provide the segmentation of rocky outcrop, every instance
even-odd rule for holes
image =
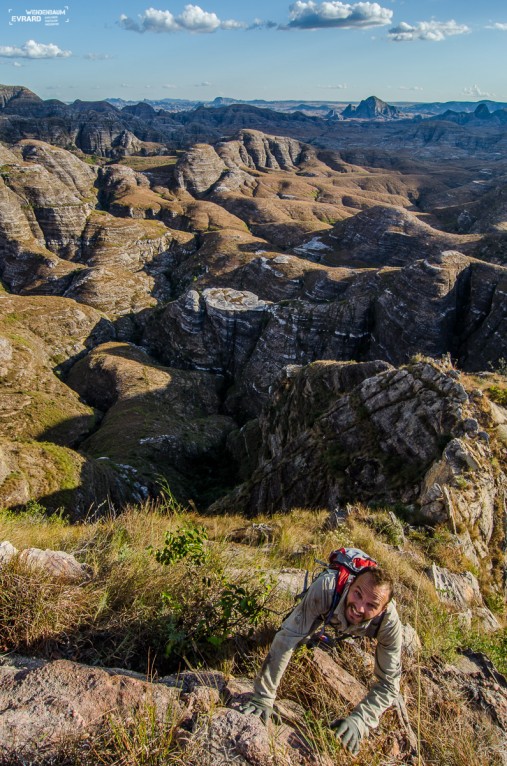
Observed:
[[[270,136],[256,130],[241,130],[235,140],[219,143],[216,147],[216,151],[229,168],[245,166],[249,168],[260,170],[293,170],[311,155],[315,155],[315,151],[298,141],[282,136]]]
[[[66,742],[78,743],[84,739],[98,735],[110,716],[126,722],[138,711],[152,709],[161,725],[168,709],[174,709],[178,715],[177,691],[162,684],[153,685],[117,672],[83,666],[63,660],[52,663],[15,658],[0,668],[1,683],[0,756],[4,759],[15,756],[30,759],[36,756],[54,757]]]
[[[70,152],[43,142],[30,140],[23,140],[14,148],[20,152],[24,161],[33,164],[41,165],[53,176],[66,186],[70,192],[84,198],[93,197],[95,193],[94,186],[97,176],[96,169],[87,164]]]
[[[458,253],[447,251],[438,256],[418,261],[402,270],[391,284],[386,284],[375,305],[375,326],[371,352],[382,357],[389,347],[388,359],[396,364],[406,360],[410,344],[422,353],[437,357],[448,352],[458,361],[459,366],[467,370],[485,369],[490,364],[495,366],[506,350],[498,330],[507,312],[507,305],[504,298],[504,286],[507,275],[507,269],[471,260]]]
[[[257,276],[256,293],[263,293],[263,280],[270,297],[275,287],[273,272],[280,278],[279,295],[285,285],[287,292],[283,297],[293,300],[270,304],[243,290],[206,288],[201,296],[193,290],[148,319],[144,338],[148,345],[168,363],[232,373],[240,394],[246,401],[246,412],[255,415],[268,400],[270,387],[283,367],[288,364],[303,364],[320,359],[350,360],[384,359],[395,364],[406,363],[413,354],[420,352],[437,358],[449,352],[466,369],[480,369],[497,362],[507,351],[497,329],[507,313],[502,287],[506,272],[504,268],[486,265],[453,251],[407,265],[402,269],[385,269],[355,273],[347,270],[301,268],[296,274],[288,257],[260,258],[241,271],[243,284],[248,272],[252,287]],[[239,333],[235,322],[240,316],[242,321]]]
[[[460,616],[470,627],[474,618],[480,620],[483,630],[491,632],[501,629],[501,625],[493,614],[484,604],[478,580],[470,571],[459,574],[433,564],[428,571],[428,575],[435,588],[439,600],[460,610]]]
[[[436,701],[443,682],[453,694],[457,694],[476,710],[485,713],[494,723],[500,736],[498,749],[499,763],[505,763],[505,748],[507,741],[505,733],[507,729],[507,706],[506,702],[507,688],[507,679],[497,671],[491,662],[484,654],[465,650],[453,665],[448,664],[440,667],[425,669],[423,683],[427,694]]]
[[[81,233],[90,210],[90,204],[72,190],[53,173],[40,164],[31,162],[26,164],[3,166],[2,171],[3,181],[20,202],[27,221],[31,229],[31,233],[41,245],[61,256],[71,259],[77,246],[77,240]],[[88,194],[91,187],[90,181]]]
[[[354,267],[404,266],[409,262],[437,255],[448,250],[469,251],[472,245],[467,237],[440,232],[413,213],[399,207],[373,206],[347,219],[334,227],[321,238],[326,247],[319,262],[331,265],[339,264]]]
[[[206,191],[214,184],[218,181],[227,168],[213,147],[207,144],[196,144],[185,156],[178,164],[175,173],[176,184],[181,188],[186,189],[193,195],[198,196]]]
[[[422,361],[397,370],[382,362],[355,364],[319,362],[306,367],[287,367],[255,429],[251,425],[231,441],[237,459],[252,462],[252,449],[256,449],[257,457],[248,480],[218,504],[216,508],[241,509],[251,515],[295,506],[334,507],[347,501],[400,502],[414,504],[430,519],[447,522],[452,527],[466,530],[467,554],[473,562],[490,561],[490,543],[493,533],[504,536],[502,531],[506,478],[502,471],[492,471],[490,446],[482,437],[477,420],[471,417],[468,394],[449,370]],[[460,459],[452,471],[449,467],[450,453],[455,454],[455,444],[461,445]],[[498,504],[503,507],[503,512],[497,512]]]
[[[286,766],[330,766],[328,759],[319,756],[291,726],[284,726],[277,732],[276,739],[257,717],[243,715],[236,709],[251,689],[251,684],[227,679],[219,672],[183,672],[177,676],[168,676],[155,683],[148,682],[139,674],[85,666],[63,660],[48,662],[12,657],[0,668],[2,713],[0,717],[0,755],[5,759],[13,757],[56,759],[64,748],[84,746],[114,727],[124,727],[150,721],[160,727],[171,727],[174,739],[173,747],[186,762],[195,752],[199,752],[199,762],[208,766],[218,766],[233,763],[245,766],[268,766],[273,763],[273,752]]]
[[[158,355],[168,363],[189,368],[205,368],[213,372],[233,376],[240,374],[252,353],[266,321],[269,304],[252,293],[230,289],[208,288],[201,295],[194,289],[149,318],[145,338]]]
[[[42,99],[27,88],[22,86],[16,86],[0,85],[0,109],[4,110],[8,107],[12,112],[23,108],[23,106],[42,103]]]

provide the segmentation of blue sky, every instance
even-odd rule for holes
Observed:
[[[0,83],[26,85],[44,98],[95,100],[113,96],[129,99],[185,98],[208,101],[219,95],[239,98],[356,101],[374,94],[387,101],[430,101],[494,99],[507,102],[507,3],[503,0],[389,0],[377,2],[346,2],[310,0],[250,0],[196,0],[195,4],[179,0],[91,0],[84,2],[26,4],[18,0],[7,0],[0,15]],[[31,11],[60,11],[37,14]]]

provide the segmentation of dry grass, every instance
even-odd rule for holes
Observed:
[[[41,652],[53,644],[63,646],[67,643],[69,634],[75,625],[85,625],[91,623],[98,605],[99,591],[85,587],[56,580],[41,570],[28,567],[15,558],[0,569],[0,644],[3,651],[13,650],[28,651],[36,645]]]
[[[401,552],[387,543],[390,533],[381,511],[374,526],[371,509],[357,507],[347,523],[335,531],[324,531],[325,513],[301,509],[248,521],[236,515],[210,517],[180,509],[169,502],[128,509],[123,515],[71,526],[56,517],[43,520],[36,512],[16,516],[5,512],[0,518],[0,538],[9,539],[20,549],[31,546],[67,550],[92,569],[91,581],[80,585],[59,583],[14,561],[0,570],[0,637],[2,649],[123,667],[165,673],[188,661],[235,674],[256,674],[283,613],[291,606],[291,599],[281,594],[269,598],[266,611],[250,639],[246,622],[220,646],[210,646],[194,629],[217,611],[224,575],[247,588],[259,587],[259,573],[287,567],[313,568],[315,558],[326,560],[331,549],[350,544],[367,550],[394,575],[397,601],[402,620],[415,625],[423,643],[421,654],[406,671],[403,684],[413,728],[420,722],[421,750],[418,766],[475,766],[478,749],[489,766],[499,765],[498,746],[489,719],[481,717],[461,700],[459,692],[450,686],[436,694],[430,671],[437,656],[447,660],[465,639],[461,626],[439,602],[423,570],[429,563],[428,551],[408,539]],[[397,724],[393,713],[387,714],[356,760],[345,754],[328,729],[329,721],[346,713],[346,706],[322,688],[303,650],[295,655],[281,684],[280,695],[299,702],[307,712],[302,733],[317,751],[344,764],[387,766],[404,763],[402,754],[396,758],[392,755]],[[100,741],[61,756],[60,766],[97,763],[107,766],[156,766],[187,763],[174,739],[174,722],[155,728],[148,712],[128,725],[113,721]],[[184,560],[167,567],[158,563],[148,548],[161,549],[167,530],[175,532],[189,525],[206,527],[208,557],[204,565],[192,568]],[[253,523],[270,525],[274,531],[271,545],[231,543],[230,538]],[[348,645],[340,650],[344,664],[362,683],[371,683],[371,675]]]

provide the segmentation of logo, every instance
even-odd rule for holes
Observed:
[[[61,8],[55,9],[26,8],[18,12],[13,9],[8,9],[9,19],[9,26],[20,24],[40,24],[46,27],[55,27],[60,25],[60,23],[67,23],[70,21],[69,16],[69,6],[66,5]]]

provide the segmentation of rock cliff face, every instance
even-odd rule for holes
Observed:
[[[399,207],[374,206],[346,219],[324,235],[321,239],[325,246],[319,262],[330,265],[343,265],[354,267],[403,266],[412,261],[439,254],[448,250],[457,250],[465,253],[471,251],[474,246],[473,238],[440,232],[413,213]]]
[[[487,434],[480,430],[489,422],[487,414],[476,409],[452,369],[421,362],[396,369],[384,362],[351,363],[317,362],[306,367],[287,367],[273,392],[269,403],[257,421],[230,437],[231,452],[250,466],[248,480],[214,507],[221,510],[240,510],[253,515],[296,506],[330,507],[356,501],[411,504],[432,521],[444,522],[461,531],[460,543],[476,565],[491,566],[491,539],[496,533],[502,540],[502,556],[506,554],[504,530],[506,474],[492,467],[492,453]],[[479,414],[483,422],[479,423],[474,416]]]
[[[0,85],[0,108],[3,109],[9,108],[15,111],[28,104],[38,104],[43,102],[35,93],[22,86],[12,86]]]
[[[283,367],[288,364],[304,364],[318,359],[361,360],[381,358],[394,364],[402,364],[418,352],[438,357],[450,352],[466,369],[484,369],[488,363],[496,364],[505,351],[497,333],[507,311],[503,297],[505,269],[481,263],[458,253],[449,252],[434,258],[415,262],[402,269],[367,270],[354,275],[347,271],[321,270],[289,281],[287,297],[292,299],[272,304],[258,299],[257,295],[230,289],[206,289],[201,296],[193,290],[148,319],[144,335],[146,343],[168,363],[232,374],[241,394],[243,414],[256,415],[268,400],[270,387]],[[263,297],[262,280],[272,285],[271,268],[257,269],[257,292]],[[209,299],[220,294],[220,301]],[[278,267],[275,258],[270,267]]]

